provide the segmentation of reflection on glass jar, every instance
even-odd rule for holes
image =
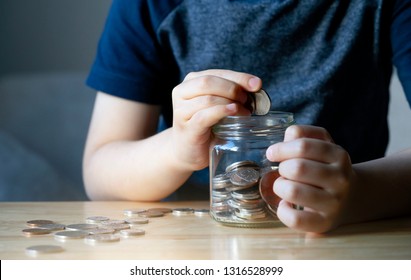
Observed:
[[[214,139],[210,149],[210,213],[215,220],[225,225],[245,227],[269,227],[281,224],[275,214],[279,199],[275,195],[272,189],[272,185],[278,176],[278,164],[268,161],[265,154],[268,147],[275,143],[283,141],[285,129],[294,123],[293,113],[283,112],[270,112],[266,115],[258,116],[231,116],[223,119],[213,127]]]

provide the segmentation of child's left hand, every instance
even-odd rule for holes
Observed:
[[[313,126],[293,125],[286,130],[284,141],[273,145],[268,148],[266,155],[269,161],[280,162],[279,169],[280,176],[274,183],[274,192],[282,199],[277,210],[278,217],[287,227],[309,232],[326,232],[341,224],[344,212],[346,211],[352,185],[355,180],[355,176],[349,155],[343,148],[335,144],[327,131],[322,128]],[[293,205],[298,205],[304,207],[303,211],[294,209]]]

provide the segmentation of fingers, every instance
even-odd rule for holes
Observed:
[[[274,193],[284,200],[295,205],[307,207],[316,211],[323,212],[327,212],[334,208],[336,203],[335,199],[330,193],[326,192],[319,188],[314,186],[285,179],[281,177],[275,181],[274,186]]]
[[[260,90],[262,82],[259,78],[249,74],[225,70],[205,70],[207,71],[194,72],[187,75],[184,81],[173,90],[173,96],[174,106],[178,106],[178,100],[188,100],[204,96],[218,97],[226,100],[227,103],[236,102],[243,104],[247,102],[247,93],[250,92]]]
[[[193,72],[187,75],[184,81],[173,89],[173,106],[175,125],[183,125],[190,129],[191,132],[198,133],[207,132],[207,130],[221,119],[227,116],[234,115],[250,115],[249,110],[243,106],[247,101],[247,96],[248,92],[258,90],[261,86],[261,80],[257,77],[250,74],[226,70],[213,69],[199,72]]]
[[[292,204],[283,200],[279,204],[277,211],[277,215],[280,220],[287,226],[291,228],[307,232],[316,232],[318,233],[325,232],[333,228],[333,221],[326,216],[321,213],[312,211],[301,211],[294,209]]]
[[[195,114],[199,113],[204,114],[200,112],[205,109],[210,110],[213,106],[216,112],[208,111],[210,117],[214,117],[213,113],[214,114],[218,115],[219,118],[234,114],[239,115],[249,114],[251,113],[242,106],[236,106],[241,104],[228,99],[217,96],[211,95],[206,95],[183,101],[185,104],[175,105],[174,112],[175,118],[184,120],[185,121],[192,119]],[[235,103],[236,111],[231,110],[234,106]],[[227,109],[224,107],[230,105]]]
[[[284,139],[284,143],[285,142],[301,138],[310,138],[322,140],[330,142],[334,142],[333,141],[328,131],[321,127],[305,125],[294,125],[289,127],[288,127],[285,133]]]
[[[342,187],[346,187],[350,176],[349,173],[351,170],[351,162],[348,153],[339,146],[323,140],[306,138],[303,138],[275,144],[267,149],[266,155],[269,160],[276,162],[280,162],[279,167],[280,175],[284,178],[298,182],[323,188],[326,190],[334,193],[339,192]]]
[[[351,163],[348,153],[341,147],[335,144],[327,131],[320,127],[295,125],[287,129],[284,141],[273,145],[266,150],[266,157],[271,161],[279,162],[279,173],[281,177],[276,180],[273,187],[275,192],[282,200],[277,211],[277,215],[283,223],[292,228],[305,231],[322,232],[332,229],[337,222],[344,208],[345,202],[349,194],[352,181],[354,177]],[[303,211],[298,211],[291,206],[298,205],[305,207]]]
[[[302,158],[319,161],[319,162],[330,163],[340,159],[345,152],[342,148],[326,140],[317,139],[313,138],[296,138],[298,139],[290,140],[274,144],[267,149],[266,155],[269,160],[279,162],[293,158]]]
[[[195,170],[202,168],[208,162],[209,152],[209,144],[212,139],[211,128],[222,119],[227,116],[242,115],[250,115],[250,111],[243,105],[247,102],[249,92],[258,91],[261,87],[261,80],[253,75],[244,73],[226,70],[205,70],[207,71],[194,72],[187,75],[183,82],[174,88],[172,93],[173,109],[173,124],[172,128],[173,134],[172,140],[175,144],[176,149],[172,151],[176,158],[185,163],[186,169]]]
[[[340,185],[345,187],[347,179],[345,177],[346,172],[343,172],[343,167],[337,164],[326,164],[311,160],[301,159],[291,159],[281,162],[279,165],[279,172],[282,177],[286,179],[306,184],[315,186],[323,189],[329,192],[334,193],[340,191]]]
[[[207,77],[218,77],[227,80],[231,81],[239,85],[249,92],[253,92],[259,90],[262,85],[261,79],[253,75],[245,73],[222,69],[212,69],[196,72],[191,72],[186,76],[184,81],[186,81],[198,78],[203,78],[207,81]]]
[[[225,98],[229,100],[236,101],[241,103],[245,103],[247,99],[247,91],[239,84],[229,80],[220,77],[214,76],[200,76],[202,77],[195,78],[185,81],[181,84],[177,86],[173,92],[173,95],[181,99],[187,100],[192,99],[196,97],[209,95],[214,96]]]
[[[208,107],[201,110],[197,111],[192,115],[191,115],[190,119],[186,121],[186,129],[188,134],[195,135],[202,135],[208,132],[212,126],[216,124],[223,118],[227,116],[234,115],[240,110],[238,105],[234,103],[231,103],[226,105],[217,105],[212,107]]]

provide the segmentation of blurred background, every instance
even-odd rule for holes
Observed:
[[[41,201],[64,200],[86,200],[81,173],[81,159],[95,95],[94,91],[86,87],[84,83],[89,69],[93,61],[98,40],[102,31],[111,0],[38,0],[34,1],[20,0],[0,0],[0,201]],[[391,154],[411,145],[411,112],[395,74],[391,85],[392,91],[389,120],[391,127],[391,139],[387,153]]]
[[[95,92],[84,85],[87,73],[93,61],[97,44],[112,0],[38,0],[34,1],[20,0],[0,0],[0,201],[75,200],[87,200],[82,181],[81,166],[82,154],[95,96]]]

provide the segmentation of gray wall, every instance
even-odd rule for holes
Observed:
[[[111,0],[33,0],[0,0],[0,76],[13,73],[30,72],[68,71],[87,70],[93,59],[97,42],[102,30],[103,26]]]
[[[391,90],[391,95],[388,119],[390,131],[390,139],[386,154],[389,155],[398,152],[407,148],[411,148],[411,111],[410,106],[406,98],[401,85],[398,79],[398,77],[395,72],[392,78],[390,90]]]
[[[112,0],[0,0],[0,201],[77,200],[86,200],[82,179],[81,168],[82,155],[95,96],[95,92],[85,86],[84,81],[94,58],[97,45]]]

